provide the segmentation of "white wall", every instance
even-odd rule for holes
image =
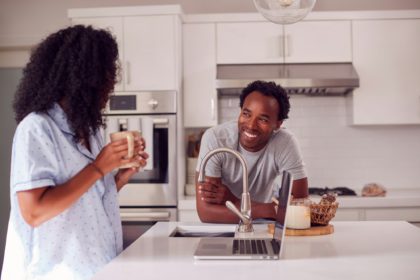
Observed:
[[[392,125],[380,126],[351,126],[351,111],[348,106],[349,98],[343,97],[319,97],[291,96],[291,111],[289,115],[289,119],[284,122],[284,126],[291,130],[298,139],[308,171],[310,186],[319,187],[329,187],[346,186],[360,191],[364,184],[371,182],[382,183],[387,189],[420,188],[420,126],[396,126]],[[237,118],[239,113],[239,99],[224,99],[219,102],[219,122]]]

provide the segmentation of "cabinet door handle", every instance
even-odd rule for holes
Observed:
[[[211,120],[215,120],[215,101],[213,97],[211,100]]]
[[[130,71],[130,65],[129,61],[126,61],[126,83],[128,86],[131,82]]]
[[[279,51],[280,57],[284,57],[285,56],[284,51],[285,47],[284,43],[285,45],[285,36],[281,35],[279,36],[280,40],[280,44],[279,44],[280,46]]]
[[[288,33],[285,37],[285,45],[284,43],[285,51],[285,56],[287,57],[291,56],[292,52],[291,47],[292,49],[292,40],[290,35]]]

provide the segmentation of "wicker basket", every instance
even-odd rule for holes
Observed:
[[[314,225],[328,225],[329,221],[334,217],[339,204],[336,202],[334,202],[330,204],[319,204],[313,203],[310,205],[311,213],[311,224]]]

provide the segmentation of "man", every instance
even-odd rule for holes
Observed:
[[[248,166],[249,189],[252,207],[252,219],[263,218],[275,219],[275,210],[274,205],[271,201],[274,179],[285,170],[289,171],[293,176],[292,194],[295,198],[308,197],[308,183],[304,166],[297,143],[293,135],[285,129],[281,128],[283,120],[287,119],[290,107],[289,98],[283,88],[272,82],[256,81],[249,84],[242,92],[240,96],[240,104],[241,110],[238,120],[225,123],[207,130],[202,139],[196,172],[197,206],[198,214],[202,222],[219,223],[237,223],[239,218],[224,205],[227,200],[232,201],[239,209],[242,190],[242,166],[237,158],[227,153],[219,153],[210,158],[205,169],[205,182],[197,182],[199,168],[202,160],[209,151],[222,147],[230,148],[239,152],[244,158]]]

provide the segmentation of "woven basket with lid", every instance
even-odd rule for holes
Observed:
[[[334,203],[324,204],[311,203],[310,207],[311,211],[311,224],[314,225],[328,225],[329,221],[335,217],[335,214],[338,207],[338,202],[332,202]]]

